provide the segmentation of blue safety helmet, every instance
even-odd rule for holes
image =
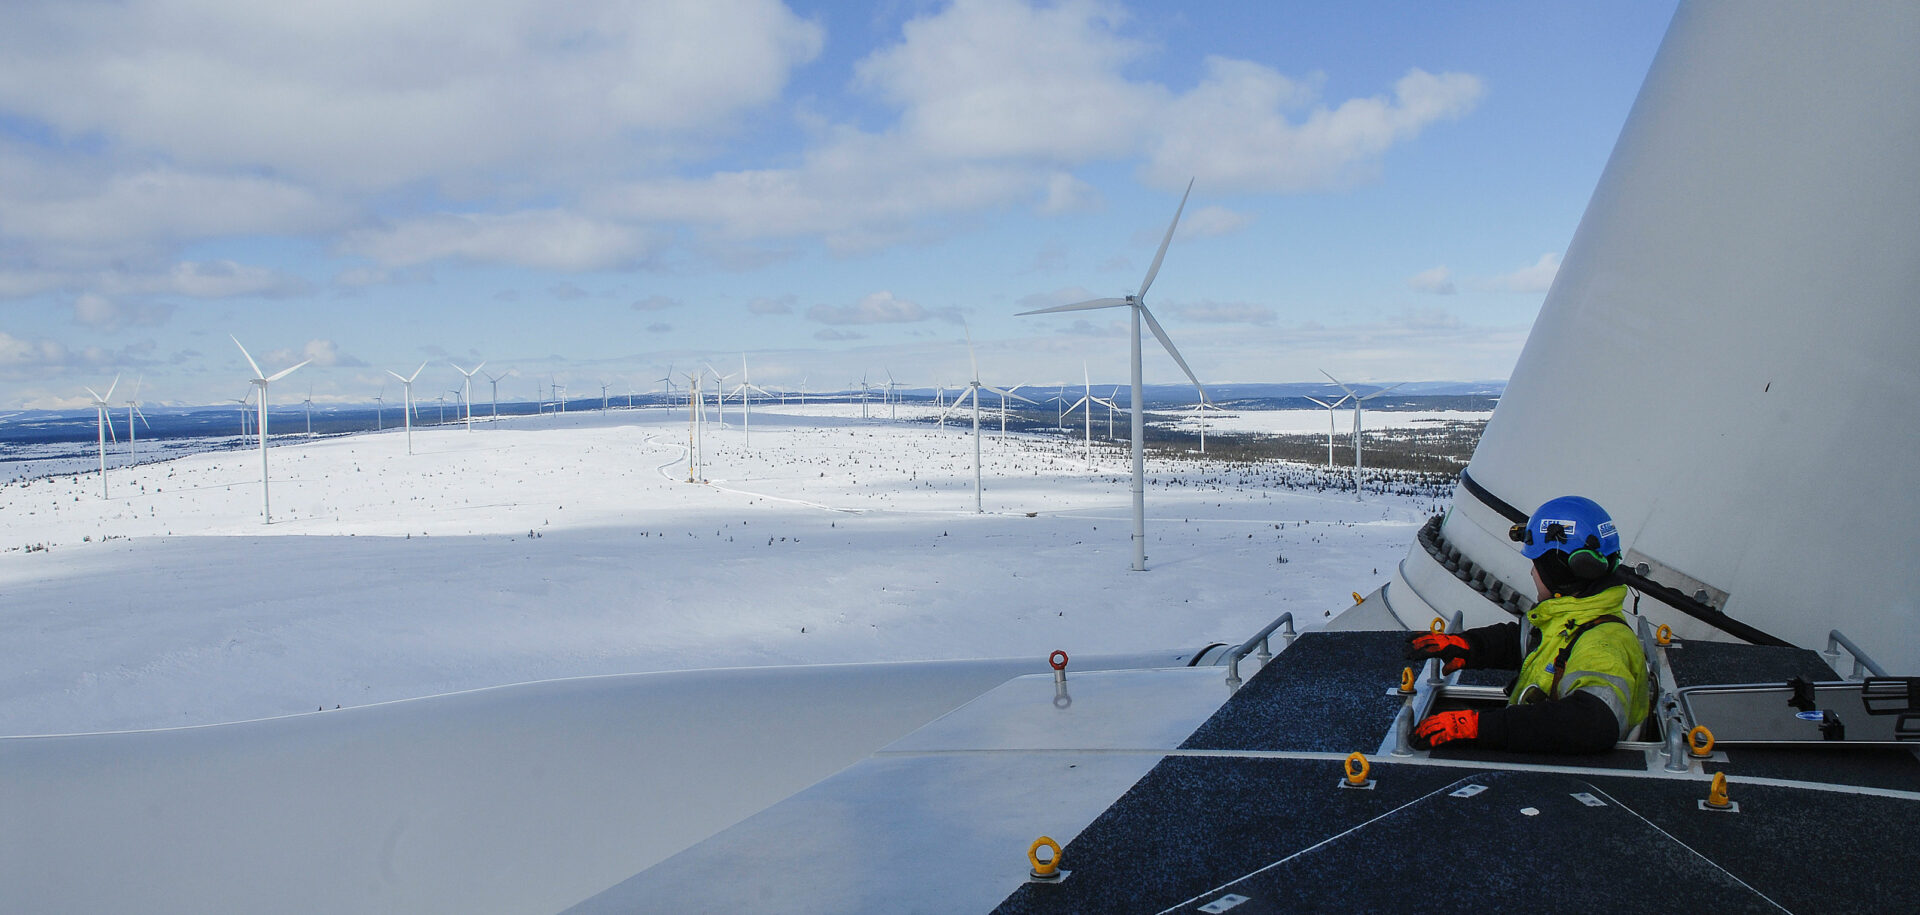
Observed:
[[[1558,551],[1569,569],[1580,579],[1597,579],[1616,568],[1620,558],[1620,540],[1616,526],[1606,511],[1592,500],[1577,496],[1562,496],[1542,504],[1523,525],[1514,525],[1509,538],[1521,544],[1522,555],[1534,560]]]

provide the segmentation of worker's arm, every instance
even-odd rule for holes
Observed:
[[[1613,747],[1619,735],[1621,723],[1607,703],[1589,688],[1583,688],[1560,700],[1510,706],[1479,712],[1476,743],[1482,746],[1520,752],[1555,753],[1600,753]]]
[[[1460,633],[1418,633],[1410,638],[1405,656],[1408,660],[1424,661],[1429,658],[1443,658],[1445,671],[1450,672],[1463,668],[1489,668],[1518,670],[1522,659],[1519,642],[1519,623],[1509,622],[1466,630]]]
[[[1480,711],[1471,709],[1440,712],[1420,722],[1411,738],[1419,749],[1430,749],[1448,743],[1470,744],[1500,750],[1541,753],[1598,753],[1612,748],[1618,735],[1619,721],[1606,703],[1593,693],[1583,689],[1564,699]]]

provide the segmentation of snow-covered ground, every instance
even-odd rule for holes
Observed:
[[[1322,434],[1329,431],[1328,410],[1310,410],[1238,411],[1208,412],[1204,418],[1208,433],[1273,435],[1290,434]],[[1363,430],[1395,429],[1438,425],[1447,422],[1485,422],[1492,412],[1436,411],[1369,411],[1363,414]],[[1351,434],[1352,411],[1343,407],[1335,413],[1333,426],[1336,433]],[[1180,425],[1190,431],[1197,427],[1199,419],[1184,419]],[[1096,424],[1101,417],[1096,413]]]
[[[857,403],[755,408],[749,444],[736,407],[704,436],[706,484],[687,483],[685,410],[614,410],[415,430],[411,457],[401,432],[276,441],[271,452],[273,524],[262,524],[259,452],[208,452],[112,471],[104,501],[97,471],[0,486],[0,734],[57,733],[199,724],[308,711],[546,678],[701,667],[1152,650],[1240,640],[1286,609],[1308,624],[1379,583],[1434,505],[1431,499],[1318,491],[1318,470],[1287,464],[1149,463],[1147,574],[1129,572],[1129,497],[1123,451],[1097,446],[1090,464],[1079,445],[1046,436],[983,437],[985,515],[973,513],[972,437],[965,427],[883,422],[887,407],[874,403],[865,422]]]

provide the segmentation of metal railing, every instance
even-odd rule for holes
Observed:
[[[1284,640],[1282,650],[1291,645],[1296,637],[1292,612],[1287,612],[1280,615],[1254,636],[1229,652],[1226,661],[1228,672],[1226,682],[1231,691],[1237,691],[1243,682],[1239,674],[1239,662],[1258,647],[1257,657],[1263,669],[1273,656],[1269,644],[1269,639],[1276,629],[1284,628],[1281,634]]]
[[[1844,647],[1853,659],[1853,667],[1848,679],[1862,679],[1861,674],[1863,669],[1877,676],[1884,677],[1891,676],[1879,664],[1866,654],[1850,639],[1841,632],[1836,629],[1830,631],[1827,649],[1822,654],[1828,665],[1838,672],[1839,648]]]

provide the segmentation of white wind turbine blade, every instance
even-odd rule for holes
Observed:
[[[94,405],[98,406],[101,403],[105,402],[105,398],[98,393],[94,391],[89,387],[82,386],[93,399]]]
[[[305,360],[300,363],[275,374],[264,379],[268,383],[282,379],[296,370],[310,363],[313,360]]]
[[[412,375],[400,380],[410,384],[415,380],[424,369],[427,363],[425,360]]]
[[[131,406],[135,414],[140,420],[145,425],[151,430],[151,425],[149,420],[144,416],[144,412],[136,404]]]
[[[974,395],[975,389],[970,386],[962,389],[962,393],[955,397],[953,401],[942,411],[941,416],[942,422],[949,415],[959,408],[962,403],[970,396]]]
[[[1139,290],[1136,296],[1136,300],[1143,300],[1149,288],[1157,275],[1188,198],[1194,181],[1191,179],[1173,219],[1169,226]]]
[[[1347,385],[1324,370],[1321,370],[1323,375],[1327,377],[1343,390],[1348,397],[1357,399],[1358,395]]]
[[[1138,308],[1148,327],[1170,355],[1183,371],[1204,398],[1205,392],[1203,387],[1152,314],[1142,302]]]
[[[1013,392],[1020,386],[1016,385],[1014,389],[1009,389],[1005,390],[985,384],[980,386],[985,390],[1007,397],[1038,406],[1037,402],[1019,395]]]
[[[1105,308],[1122,306],[1132,304],[1128,298],[1115,298],[1109,297],[1065,305],[1056,306],[1019,313],[1015,316],[1054,313]]]
[[[1326,409],[1333,409],[1334,405],[1309,395],[1304,398]]]
[[[1383,395],[1400,386],[1404,385],[1407,382],[1403,382],[1381,389],[1366,396],[1362,400],[1369,400]]]
[[[249,365],[253,370],[255,378],[263,377],[265,373],[261,370],[243,345],[239,343],[236,337],[230,334],[230,337],[243,354]]]

